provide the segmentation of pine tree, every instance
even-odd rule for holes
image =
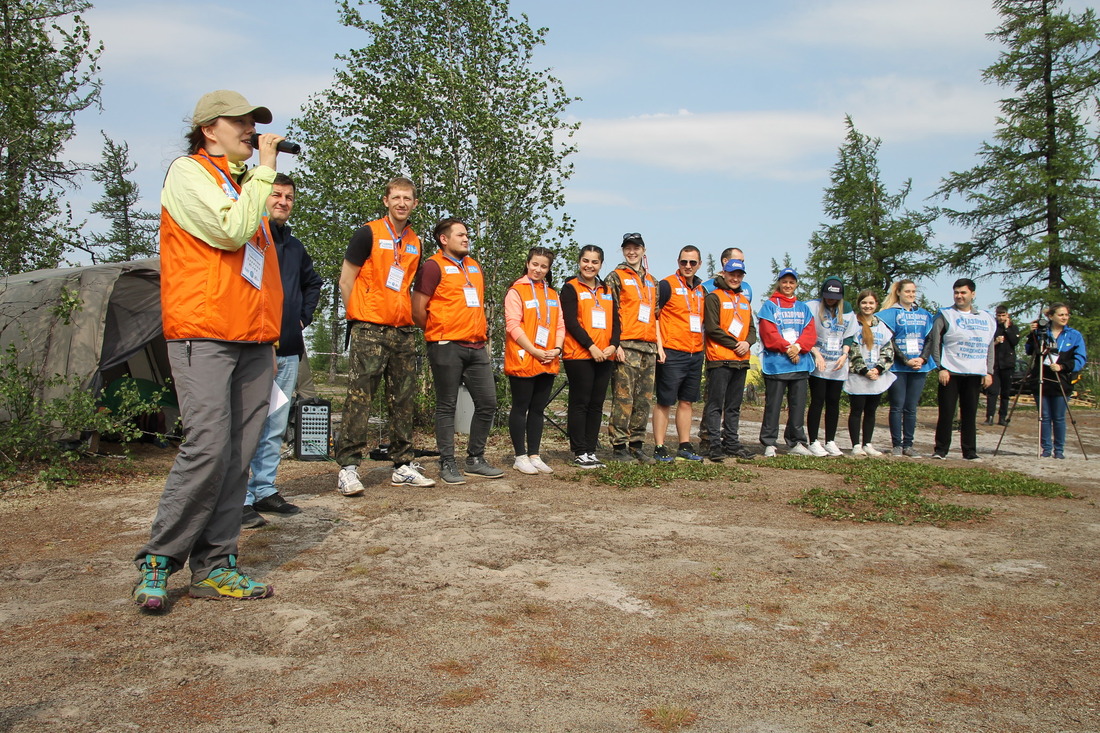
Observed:
[[[92,168],[92,179],[104,186],[104,196],[92,206],[91,211],[104,217],[111,224],[107,234],[96,233],[90,237],[90,248],[94,261],[102,251],[107,250],[103,261],[124,261],[148,257],[155,257],[158,253],[158,243],[159,215],[136,208],[140,195],[138,185],[126,177],[136,169],[136,164],[130,162],[128,143],[117,143],[101,131],[104,141],[102,162]]]

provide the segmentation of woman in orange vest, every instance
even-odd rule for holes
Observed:
[[[506,332],[504,369],[509,379],[512,396],[512,404],[509,417],[509,430],[515,453],[514,469],[525,474],[550,473],[554,472],[539,456],[544,421],[543,413],[549,401],[556,375],[559,371],[565,336],[565,328],[557,293],[550,285],[550,271],[554,258],[554,252],[540,245],[529,250],[526,265],[526,274],[514,282],[506,294],[504,304]]]
[[[575,465],[584,468],[595,468],[604,466],[596,457],[597,440],[603,414],[603,407],[620,338],[620,322],[618,308],[611,291],[598,276],[604,260],[603,249],[594,245],[587,245],[580,250],[577,275],[566,281],[561,294],[561,305],[566,332],[563,357],[569,384],[569,395],[567,428]]]

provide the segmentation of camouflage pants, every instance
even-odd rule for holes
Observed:
[[[416,380],[415,347],[417,334],[413,327],[401,328],[358,322],[353,326],[349,354],[349,380],[336,456],[340,465],[357,464],[368,450],[369,412],[371,398],[384,376],[389,420],[390,445],[389,454],[395,465],[409,462],[413,459],[412,442]]]
[[[608,427],[612,446],[620,446],[629,443],[644,443],[655,387],[656,353],[648,353],[623,346],[624,361],[616,362],[611,381],[611,413]]]

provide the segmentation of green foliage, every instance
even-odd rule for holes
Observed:
[[[989,509],[958,506],[930,498],[924,493],[933,490],[1004,496],[1031,496],[1047,498],[1074,498],[1064,486],[1042,481],[1014,472],[972,468],[961,469],[902,461],[876,460],[838,460],[784,456],[769,461],[768,466],[791,469],[817,470],[844,476],[846,484],[855,485],[852,489],[831,490],[820,488],[809,489],[791,503],[818,517],[861,522],[884,522],[900,524],[921,523],[941,524],[954,521],[978,521],[989,514]]]
[[[117,393],[118,407],[112,412],[99,406],[93,393],[81,387],[79,379],[43,375],[40,366],[19,363],[17,346],[13,343],[0,358],[0,474],[13,472],[21,465],[32,463],[45,463],[49,466],[40,477],[44,480],[66,479],[70,474],[67,465],[79,459],[81,453],[69,443],[70,438],[92,432],[116,436],[123,444],[140,438],[142,434],[134,419],[160,410],[159,401],[166,389],[144,399],[135,384],[124,384]],[[66,387],[61,396],[47,401],[41,397],[46,389]]]
[[[660,463],[648,466],[637,464],[611,463],[602,468],[586,471],[581,476],[590,476],[598,483],[626,490],[643,487],[657,488],[678,480],[700,481],[750,482],[755,477],[753,473],[740,467],[698,462],[676,461],[669,463]]]
[[[824,211],[835,223],[822,225],[810,238],[810,254],[800,284],[807,297],[816,297],[821,284],[828,276],[838,276],[853,294],[864,288],[872,288],[882,296],[894,281],[904,278],[917,279],[935,273],[938,253],[929,243],[932,233],[929,225],[937,216],[931,211],[914,212],[903,209],[912,183],[907,180],[896,194],[887,193],[881,180],[878,157],[881,140],[867,136],[855,128],[852,118],[848,116],[845,121],[848,132],[830,176],[831,183],[823,197]]]
[[[104,196],[92,205],[91,211],[101,215],[111,224],[107,234],[92,234],[89,244],[94,263],[102,250],[106,249],[106,256],[101,260],[111,262],[124,261],[158,256],[159,215],[136,208],[141,196],[137,184],[126,177],[136,169],[136,164],[130,162],[128,143],[117,143],[101,131],[104,141],[102,161],[92,169],[92,179],[104,186]]]
[[[74,135],[74,115],[99,101],[97,60],[103,48],[91,41],[90,29],[80,14],[92,6],[81,0],[0,0],[0,232],[0,275],[56,266],[66,250],[80,243],[78,228],[73,225],[68,205],[61,200],[62,187],[72,184],[81,171],[80,166],[60,159],[65,145]]]
[[[972,240],[956,244],[947,262],[962,272],[973,272],[976,260],[989,266],[988,274],[1001,276],[1008,286],[1006,304],[1013,310],[1033,311],[1036,304],[1066,301],[1085,317],[1086,329],[1095,333],[1100,311],[1100,189],[1097,185],[1097,88],[1100,81],[1100,28],[1092,8],[1079,13],[1057,12],[1062,0],[995,0],[1003,22],[991,35],[1005,46],[997,62],[985,69],[982,77],[1015,95],[1003,99],[993,142],[982,143],[976,167],[945,177],[936,195],[963,197],[969,209],[943,209],[952,221],[972,229]]]

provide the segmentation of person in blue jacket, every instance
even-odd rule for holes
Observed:
[[[764,458],[777,456],[777,440],[779,436],[779,421],[784,395],[788,404],[788,416],[784,437],[789,454],[810,456],[804,424],[809,374],[815,366],[812,350],[816,343],[816,326],[813,314],[808,306],[796,298],[797,274],[792,268],[784,268],[779,274],[776,290],[760,309],[758,334],[763,346],[761,362],[765,385],[765,407],[760,432],[760,443],[765,446]]]
[[[1043,457],[1063,459],[1066,428],[1067,397],[1071,394],[1076,375],[1084,368],[1087,359],[1085,342],[1080,332],[1068,326],[1071,311],[1065,303],[1053,303],[1046,311],[1049,321],[1045,327],[1040,327],[1038,321],[1030,323],[1031,332],[1025,348],[1029,355],[1038,353],[1032,369],[1035,384],[1039,384],[1038,377],[1042,374],[1042,387],[1040,445]]]
[[[929,336],[935,316],[917,304],[917,286],[912,280],[902,279],[892,285],[883,303],[883,308],[878,314],[879,319],[893,332],[894,361],[892,370],[896,378],[889,391],[889,422],[893,456],[921,457],[913,448],[918,405],[928,373],[936,365],[931,356],[931,340]]]

